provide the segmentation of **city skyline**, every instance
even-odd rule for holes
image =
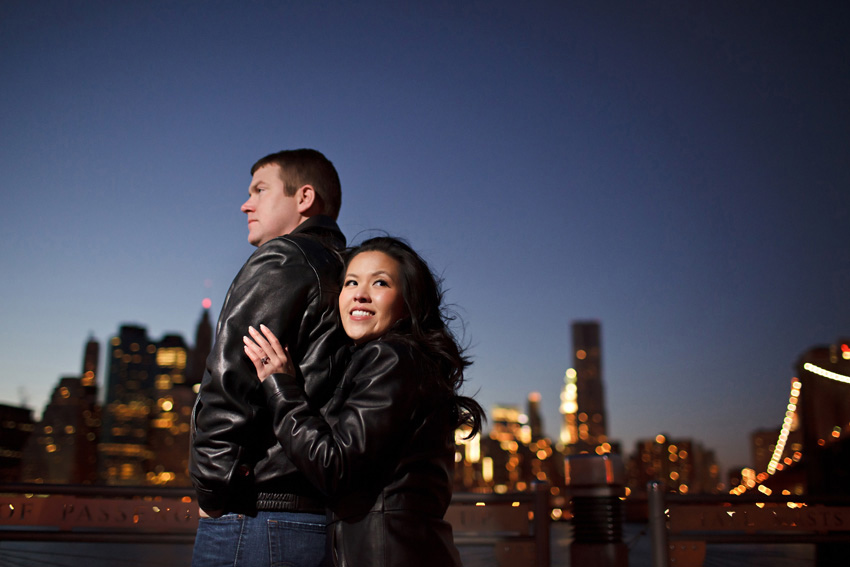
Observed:
[[[66,372],[57,379],[57,389],[64,381],[77,377],[83,385],[94,386],[98,402],[105,407],[110,385],[110,377],[115,370],[110,363],[110,355],[125,333],[165,347],[178,345],[195,364],[187,364],[185,359],[180,366],[180,382],[188,385],[199,382],[202,372],[197,364],[204,361],[197,358],[197,352],[209,352],[210,340],[209,302],[206,297],[202,303],[204,309],[197,322],[195,337],[197,344],[185,342],[186,338],[182,334],[170,332],[157,339],[154,335],[148,335],[147,327],[141,323],[121,323],[110,339],[105,339],[103,353],[98,354],[100,343],[95,337],[89,336],[82,352],[82,365],[83,373],[78,376]],[[601,398],[604,403],[604,382],[598,364],[603,356],[600,347],[600,322],[576,321],[572,323],[573,337],[573,347],[579,349],[575,356],[577,363],[589,358],[592,380],[591,386],[582,396],[592,404],[597,404]],[[485,409],[489,418],[482,433],[489,433],[498,428],[498,413],[514,407],[519,414],[527,414],[532,433],[556,443],[564,443],[564,427],[570,418],[575,419],[575,413],[564,415],[562,410],[556,429],[560,429],[560,441],[558,431],[547,430],[541,416],[537,413],[542,396],[540,392],[530,391],[524,400],[505,400]],[[676,432],[663,431],[636,437],[635,446],[622,446],[619,439],[609,438],[589,444],[580,441],[576,432],[571,443],[582,450],[594,449],[599,442],[606,445],[604,452],[612,451],[621,454],[624,459],[633,457],[643,449],[651,438],[677,436]],[[752,453],[747,460],[736,463],[720,474],[721,481],[726,473],[735,474],[743,467],[754,468],[759,472],[764,472],[757,463],[758,457]],[[757,433],[765,434],[772,430],[764,439],[774,443],[781,428],[767,428],[744,432],[748,444],[752,442],[752,436]],[[51,401],[48,397],[43,406],[30,407],[37,422]],[[687,437],[687,442],[692,442],[713,453],[717,450],[710,446],[704,446],[703,439]],[[758,451],[754,445],[748,445],[747,451]],[[576,364],[580,374],[588,371],[581,369],[581,364]],[[608,447],[607,441],[612,443],[620,449]],[[184,400],[183,405],[189,408],[189,400]],[[604,428],[593,435],[604,434]],[[578,431],[575,422],[572,427]],[[567,400],[562,396],[562,403]]]
[[[518,6],[505,2],[407,7],[381,1],[360,6],[165,2],[134,3],[34,1],[0,5],[0,132],[0,231],[1,401],[18,404],[22,387],[32,406],[42,405],[60,376],[79,367],[80,349],[91,332],[102,344],[124,323],[145,325],[152,336],[191,335],[207,296],[215,320],[229,283],[252,250],[240,206],[246,197],[252,162],[283,148],[315,147],[336,164],[344,188],[340,226],[353,244],[381,230],[407,239],[445,279],[446,299],[458,312],[473,363],[466,388],[487,408],[538,392],[546,433],[556,436],[560,387],[572,362],[570,321],[595,320],[602,324],[608,436],[630,452],[637,440],[661,433],[698,440],[716,451],[723,470],[749,460],[749,431],[781,425],[796,361],[808,349],[850,334],[850,251],[847,247],[850,113],[847,109],[850,7],[842,5],[673,5],[662,2],[570,6],[544,1]]]
[[[209,351],[210,322],[206,308],[197,325],[195,345],[189,345],[181,335],[169,334],[156,341],[141,325],[122,325],[110,340],[102,373],[97,360],[100,344],[92,338],[85,345],[80,375],[61,377],[40,420],[34,422],[15,406],[0,405],[7,417],[3,446],[7,453],[3,471],[7,476],[20,469],[20,481],[53,484],[87,484],[135,486],[152,485],[189,486],[188,465],[191,408],[200,376],[191,361],[202,360]],[[491,407],[491,429],[469,439],[463,429],[455,431],[456,457],[455,490],[525,491],[534,480],[551,483],[553,517],[559,517],[565,502],[560,494],[565,482],[564,459],[580,452],[601,454],[620,451],[610,445],[604,431],[604,409],[600,404],[601,382],[599,323],[583,321],[572,325],[577,364],[579,394],[577,408],[564,410],[575,430],[571,440],[554,441],[541,429],[540,394],[529,394],[525,409],[518,404]],[[642,446],[621,458],[628,463],[630,494],[642,494],[648,480],[659,479],[675,492],[715,493],[723,489],[713,451],[704,449],[699,441],[688,439],[669,440],[660,435],[652,440],[641,440]],[[102,401],[98,401],[98,376],[103,376]],[[32,431],[23,446],[18,435]]]

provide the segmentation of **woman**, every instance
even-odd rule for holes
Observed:
[[[291,461],[328,496],[331,514],[330,537],[336,566],[442,566],[461,565],[449,524],[442,519],[450,502],[454,457],[454,430],[461,425],[471,426],[471,436],[480,430],[483,412],[478,402],[458,394],[468,362],[447,326],[439,286],[425,262],[407,244],[387,236],[368,240],[349,253],[339,303],[340,316],[345,333],[352,339],[351,357],[335,396],[321,414],[309,406],[288,353],[267,328],[249,330],[251,338],[245,337],[245,352],[254,363],[273,414],[276,435]]]

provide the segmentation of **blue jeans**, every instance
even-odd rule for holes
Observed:
[[[326,519],[325,515],[287,512],[261,512],[255,517],[239,514],[226,514],[218,518],[200,518],[194,546],[192,567],[325,567],[332,564],[330,554],[326,553]]]

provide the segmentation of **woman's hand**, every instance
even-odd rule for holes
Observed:
[[[261,324],[260,328],[262,334],[251,326],[248,330],[250,337],[243,336],[245,353],[254,364],[256,368],[258,377],[262,381],[272,374],[281,373],[295,376],[295,369],[288,352],[288,348],[282,346],[269,328]]]

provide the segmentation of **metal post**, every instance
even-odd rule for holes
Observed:
[[[625,479],[625,470],[620,456],[613,454],[598,455],[583,454],[566,457],[566,481],[572,504],[574,538],[570,550],[572,566],[591,565],[597,567],[628,567],[628,550],[622,539],[624,510],[623,502]]]
[[[662,484],[656,481],[648,482],[647,488],[648,502],[649,528],[652,550],[652,567],[668,567],[669,563],[667,530],[663,486]]]

